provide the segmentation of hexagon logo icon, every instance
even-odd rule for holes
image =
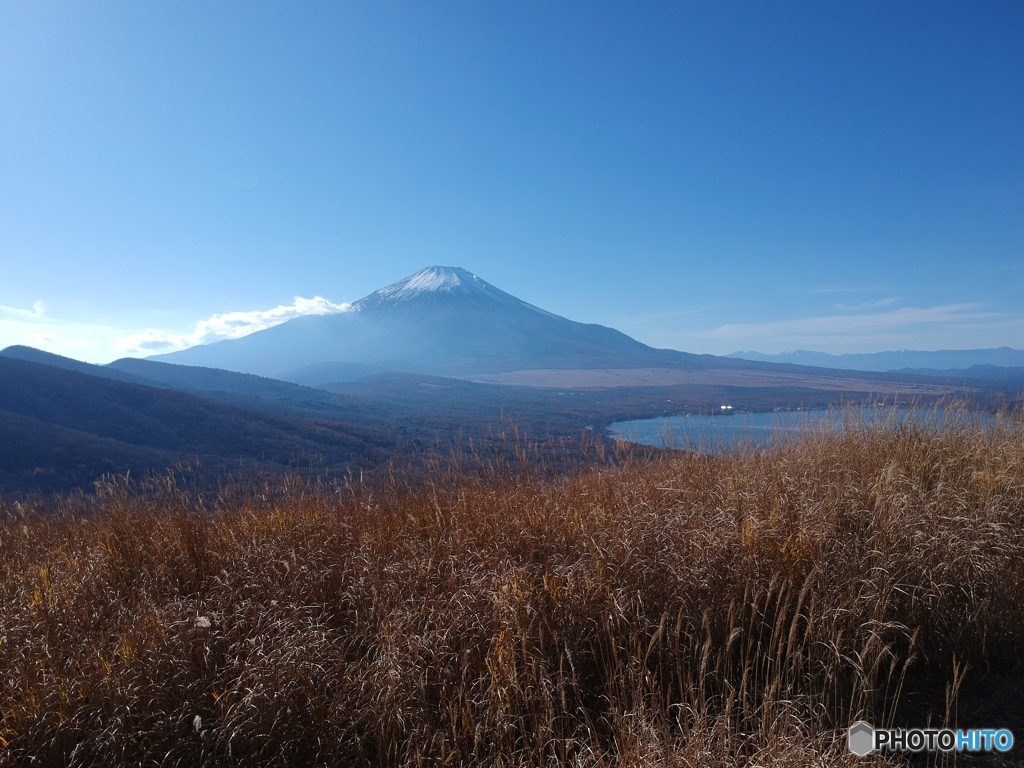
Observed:
[[[861,756],[865,756],[874,750],[874,728],[868,723],[864,721],[858,721],[850,726],[848,733],[848,746],[850,751],[856,755]]]

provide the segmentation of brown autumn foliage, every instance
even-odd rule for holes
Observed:
[[[375,479],[373,486],[282,478],[203,491],[169,478],[101,483],[94,494],[5,507],[0,534],[0,763],[14,765],[353,765],[806,766],[883,764],[895,758],[856,759],[845,751],[845,727],[860,717],[878,724],[996,726],[1018,723],[1022,712],[1003,705],[986,722],[965,691],[1016,678],[1024,650],[1024,441],[1012,419],[986,432],[967,421],[937,429],[893,423],[806,435],[791,445],[724,456],[619,454],[614,461],[552,478],[523,460],[466,467],[450,461],[426,477]]]

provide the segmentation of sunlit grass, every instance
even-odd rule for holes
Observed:
[[[261,484],[187,490],[172,478],[105,482],[94,495],[5,507],[0,543],[0,760],[11,764],[312,765],[866,765],[844,751],[849,722],[981,725],[958,694],[977,679],[1015,675],[1024,647],[1024,441],[1012,420],[982,430],[968,419],[924,427],[915,422],[866,424],[851,416],[844,430],[810,431],[796,442],[721,456],[670,455],[635,457],[554,479],[527,464],[436,469],[426,481],[393,474],[372,486],[279,479]]]

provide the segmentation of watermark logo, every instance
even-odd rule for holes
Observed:
[[[859,721],[850,726],[848,734],[848,746],[850,751],[859,756],[865,756],[874,750],[874,730],[872,726],[866,722]]]
[[[850,726],[848,732],[848,749],[857,756],[864,756],[877,750],[885,749],[891,752],[913,752],[930,751],[951,752],[955,751],[986,752],[1007,752],[1013,747],[1014,739],[1012,732],[1007,729],[973,729],[969,730],[937,729],[876,729],[866,721],[857,721]]]

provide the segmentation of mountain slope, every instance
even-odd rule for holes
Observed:
[[[60,492],[87,486],[104,474],[140,476],[147,472],[163,470],[184,458],[179,455],[148,446],[134,445],[0,409],[0,432],[4,439],[0,441],[0,495],[15,492]]]
[[[179,365],[127,358],[121,359],[106,365],[93,365],[29,347],[13,346],[0,351],[0,358],[14,358],[97,377],[188,393],[219,402],[305,419],[325,420],[357,425],[375,430],[389,426],[350,397],[332,394],[321,389],[254,375],[203,367]],[[344,378],[331,376],[324,381],[338,381]]]
[[[220,369],[164,363],[132,358],[122,358],[106,365],[94,365],[30,347],[17,345],[0,350],[0,358],[14,358],[97,377],[197,394],[207,398],[274,411],[347,422],[353,415],[350,404],[339,398],[313,386]],[[318,377],[331,382],[357,378],[378,371],[367,367],[351,376],[338,375],[337,366]],[[306,407],[296,409],[295,404],[302,404]]]
[[[460,268],[430,267],[373,293],[352,305],[351,310],[337,314],[301,317],[245,337],[148,358],[157,361],[206,366],[288,379],[290,374],[322,364],[350,363],[438,375],[461,375],[541,368],[580,369],[596,367],[629,368],[659,366],[707,367],[713,360],[722,365],[722,359],[668,350],[653,349],[613,329],[599,325],[577,323],[528,304]]]
[[[120,472],[166,466],[169,462],[201,460],[207,469],[213,470],[316,462],[339,467],[360,456],[369,455],[388,442],[367,429],[340,423],[291,418],[273,413],[218,402],[175,391],[130,383],[9,357],[0,357],[0,426],[5,450],[0,451],[0,479],[6,490],[42,486],[52,490],[89,484],[100,472]]]
[[[172,364],[124,357],[100,368],[104,371],[114,370],[133,376],[146,383],[182,391],[209,393],[224,392],[268,398],[321,402],[332,400],[331,396],[321,390],[312,387],[265,377],[213,368]]]
[[[1012,367],[988,365],[974,365],[967,368],[938,370],[932,369],[905,369],[892,372],[900,374],[908,373],[917,376],[925,376],[957,382],[967,381],[1006,391],[1024,391],[1024,367]]]

